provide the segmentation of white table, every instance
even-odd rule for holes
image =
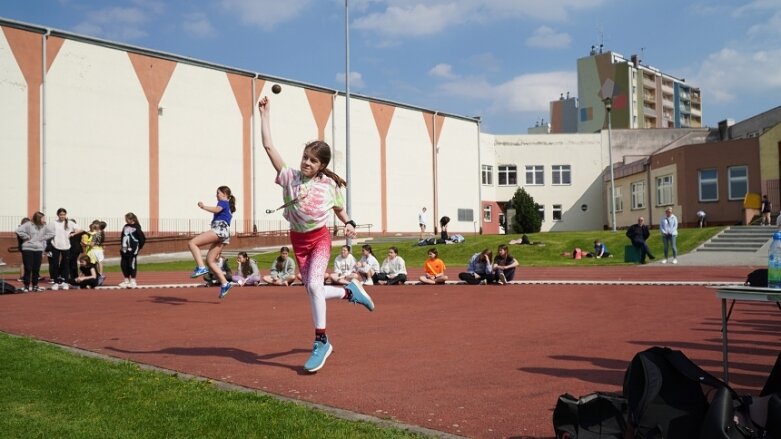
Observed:
[[[722,343],[723,365],[723,378],[724,382],[729,383],[728,365],[728,333],[727,328],[732,309],[736,301],[769,302],[775,302],[781,310],[781,289],[744,286],[725,286],[723,287],[716,287],[716,294],[717,298],[721,299],[722,321]],[[727,311],[727,304],[728,299],[734,301]]]

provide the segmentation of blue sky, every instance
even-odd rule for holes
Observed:
[[[587,55],[592,45],[604,44],[604,48],[625,55],[640,54],[642,61],[702,89],[704,123],[710,127],[727,118],[738,121],[781,105],[781,0],[658,0],[650,2],[612,0],[349,0],[351,92],[460,115],[483,117],[483,131],[500,135],[522,133],[542,119],[548,120],[548,103],[567,91],[577,96],[576,59]],[[345,90],[344,0],[115,0],[1,0],[1,17],[152,49],[339,90]]]

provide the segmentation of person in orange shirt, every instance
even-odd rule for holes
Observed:
[[[431,248],[428,252],[428,258],[424,263],[425,274],[420,277],[420,281],[425,284],[443,284],[449,279],[444,273],[446,268],[445,264],[438,256],[438,252],[436,248]]]

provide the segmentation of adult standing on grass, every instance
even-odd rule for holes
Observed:
[[[341,188],[346,186],[346,182],[327,167],[331,159],[331,149],[327,143],[320,141],[309,142],[304,148],[299,169],[288,168],[273,143],[270,128],[271,105],[268,97],[263,97],[259,102],[262,144],[277,174],[276,181],[283,189],[284,207],[283,216],[290,224],[290,239],[299,265],[303,283],[309,296],[315,330],[315,338],[311,355],[304,365],[306,371],[315,372],[323,367],[333,348],[326,334],[326,299],[343,299],[363,305],[370,311],[374,310],[374,303],[361,285],[353,280],[345,287],[324,285],[324,277],[331,253],[331,238],[327,224],[331,210],[345,225],[345,234],[349,239],[356,236],[355,223],[346,212]]]
[[[194,278],[206,275],[210,267],[219,280],[221,285],[219,296],[220,300],[227,295],[232,285],[225,276],[216,259],[221,255],[224,246],[230,242],[230,225],[235,208],[235,198],[228,186],[219,186],[216,192],[217,206],[208,206],[199,200],[198,207],[209,212],[213,213],[213,217],[210,230],[202,233],[190,240],[188,244],[193,257],[197,265],[190,277]],[[204,264],[200,249],[203,245],[210,245],[207,255],[208,269]]]
[[[16,231],[17,236],[21,239],[22,243],[21,248],[24,270],[23,281],[24,286],[22,292],[37,292],[43,290],[38,285],[40,269],[42,261],[43,252],[46,246],[46,242],[55,236],[54,228],[47,226],[44,213],[39,211],[34,213],[30,221],[20,225]]]
[[[631,240],[632,244],[640,253],[641,258],[640,263],[645,265],[647,257],[653,260],[655,258],[651,253],[646,241],[650,236],[649,226],[645,225],[643,217],[638,217],[637,223],[631,226],[627,229],[626,236]]]
[[[677,217],[673,214],[673,210],[671,207],[667,207],[665,211],[665,217],[663,217],[660,223],[660,230],[662,235],[664,255],[663,264],[666,264],[668,260],[668,254],[669,248],[671,246],[673,258],[672,263],[677,265],[677,248],[676,243],[678,232],[678,222]]]

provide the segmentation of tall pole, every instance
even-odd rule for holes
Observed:
[[[349,30],[349,13],[348,0],[345,0],[345,109],[346,113],[345,126],[346,131],[345,136],[345,177],[348,183],[346,190],[346,210],[348,215],[352,220],[351,207],[351,182],[350,138],[350,73]],[[346,237],[346,245],[351,245],[351,239]]]
[[[612,98],[606,97],[604,102],[608,117],[608,143],[609,161],[610,171],[611,193],[611,211],[612,231],[616,232],[617,228],[616,223],[615,189],[613,160],[612,157],[612,141],[611,137],[612,125]]]

